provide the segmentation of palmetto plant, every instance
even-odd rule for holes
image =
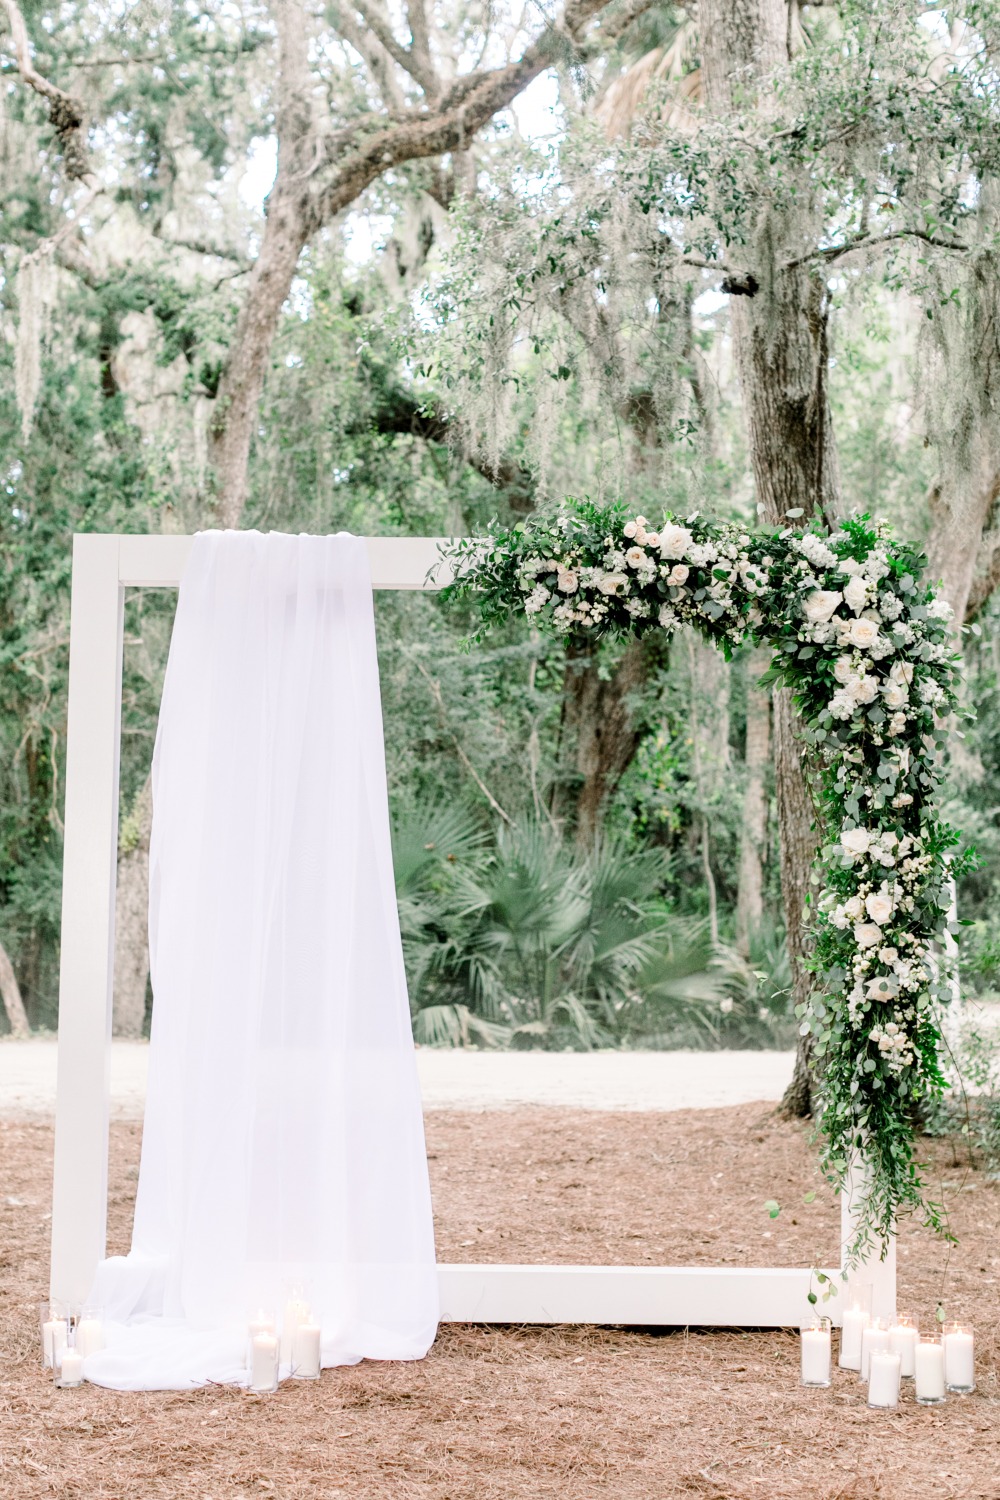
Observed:
[[[661,894],[668,870],[665,856],[657,850],[634,850],[611,838],[584,855],[535,821],[491,835],[463,810],[438,803],[401,809],[396,821],[395,840],[398,900],[417,1040],[426,1043],[591,1048],[638,1040],[683,1021],[710,1029],[725,989],[703,927],[672,915]]]

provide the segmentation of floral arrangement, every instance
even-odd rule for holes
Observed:
[[[624,509],[568,500],[558,515],[453,546],[457,577],[447,593],[474,601],[484,631],[523,611],[541,628],[588,639],[693,625],[727,653],[746,640],[771,643],[775,657],[767,679],[790,687],[815,769],[815,796],[824,836],[818,860],[821,895],[809,910],[816,989],[798,1011],[802,1034],[812,1033],[821,1069],[821,1122],[824,1168],[839,1190],[858,1161],[858,1218],[848,1260],[862,1259],[886,1242],[900,1211],[918,1209],[935,1228],[944,1228],[940,1206],[926,1200],[913,1147],[913,1124],[920,1104],[945,1086],[939,1063],[941,1008],[950,997],[939,942],[948,923],[948,883],[972,856],[955,857],[957,835],[935,811],[945,716],[956,710],[957,660],[948,640],[949,605],[921,581],[924,558],[866,517],[852,517],[830,536],[811,530],[752,531],[738,523],[715,523],[697,514],[655,524]]]

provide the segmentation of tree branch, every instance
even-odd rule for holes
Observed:
[[[25,82],[49,103],[49,118],[58,138],[67,176],[73,180],[86,180],[90,170],[82,129],[85,117],[84,106],[80,100],[57,87],[37,71],[34,66],[25,21],[15,0],[0,0],[9,21],[18,71]]]
[[[789,271],[815,260],[830,262],[861,249],[881,247],[893,242],[906,239],[916,239],[938,248],[966,252],[971,248],[966,243],[937,236],[925,231],[913,228],[893,231],[880,235],[860,236],[841,245],[821,248],[784,263],[781,270]]]
[[[394,34],[389,16],[382,7],[379,0],[351,0],[353,6],[390,56],[419,86],[429,98],[435,97],[438,91],[436,78],[432,70],[428,72],[422,65],[421,59],[399,42]]]
[[[561,22],[548,27],[525,51],[520,59],[499,68],[467,75],[450,90],[434,113],[425,112],[392,126],[376,128],[359,144],[357,123],[328,136],[325,154],[329,161],[339,161],[335,173],[310,203],[309,237],[351,203],[383,172],[400,163],[466,149],[474,135],[498,112],[507,107],[525,86],[570,51],[585,57],[617,37],[639,15],[648,10],[653,0],[631,0],[608,16],[607,24],[584,40],[587,26],[604,7],[604,0],[570,0]]]
[[[440,80],[431,53],[425,0],[408,0],[406,9],[411,38],[410,53],[433,87],[429,90],[424,90],[436,98],[441,92]]]

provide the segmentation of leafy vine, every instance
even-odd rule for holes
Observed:
[[[765,680],[790,687],[815,769],[817,808],[825,834],[816,864],[821,893],[808,910],[815,989],[798,1011],[801,1034],[812,1034],[820,1072],[822,1162],[838,1192],[855,1168],[856,1222],[846,1259],[853,1264],[886,1245],[899,1213],[917,1210],[937,1231],[945,1228],[941,1205],[926,1197],[914,1148],[914,1123],[922,1104],[942,1091],[940,1019],[950,994],[939,942],[949,925],[949,883],[973,858],[955,853],[959,835],[940,817],[936,803],[949,715],[957,712],[958,659],[948,639],[949,606],[923,581],[924,557],[866,517],[851,517],[833,535],[798,529],[756,530],[695,515],[654,524],[624,508],[568,499],[558,514],[453,545],[456,579],[445,595],[470,600],[479,616],[478,638],[513,615],[524,612],[541,628],[590,639],[692,625],[730,654],[745,641],[770,644],[775,656]]]

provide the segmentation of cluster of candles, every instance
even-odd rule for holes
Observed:
[[[902,1317],[890,1326],[871,1316],[871,1287],[857,1286],[850,1291],[841,1331],[839,1367],[856,1371],[867,1386],[868,1406],[893,1410],[899,1403],[901,1379],[913,1379],[915,1400],[919,1405],[938,1405],[946,1401],[948,1393],[967,1394],[975,1390],[974,1337],[971,1327],[955,1323],[942,1325],[941,1333],[921,1334],[915,1322]],[[831,1328],[829,1320],[823,1319],[801,1330],[801,1384],[824,1388],[831,1384]]]
[[[321,1331],[306,1302],[294,1293],[285,1304],[279,1335],[277,1319],[262,1310],[249,1322],[247,1363],[250,1390],[259,1394],[277,1390],[281,1367],[287,1367],[292,1378],[303,1379],[319,1379],[321,1371]]]
[[[43,1368],[52,1371],[54,1383],[57,1387],[72,1388],[81,1385],[84,1379],[82,1369],[84,1358],[104,1347],[103,1315],[100,1309],[89,1307],[78,1310],[63,1304],[42,1303],[40,1310]]]

